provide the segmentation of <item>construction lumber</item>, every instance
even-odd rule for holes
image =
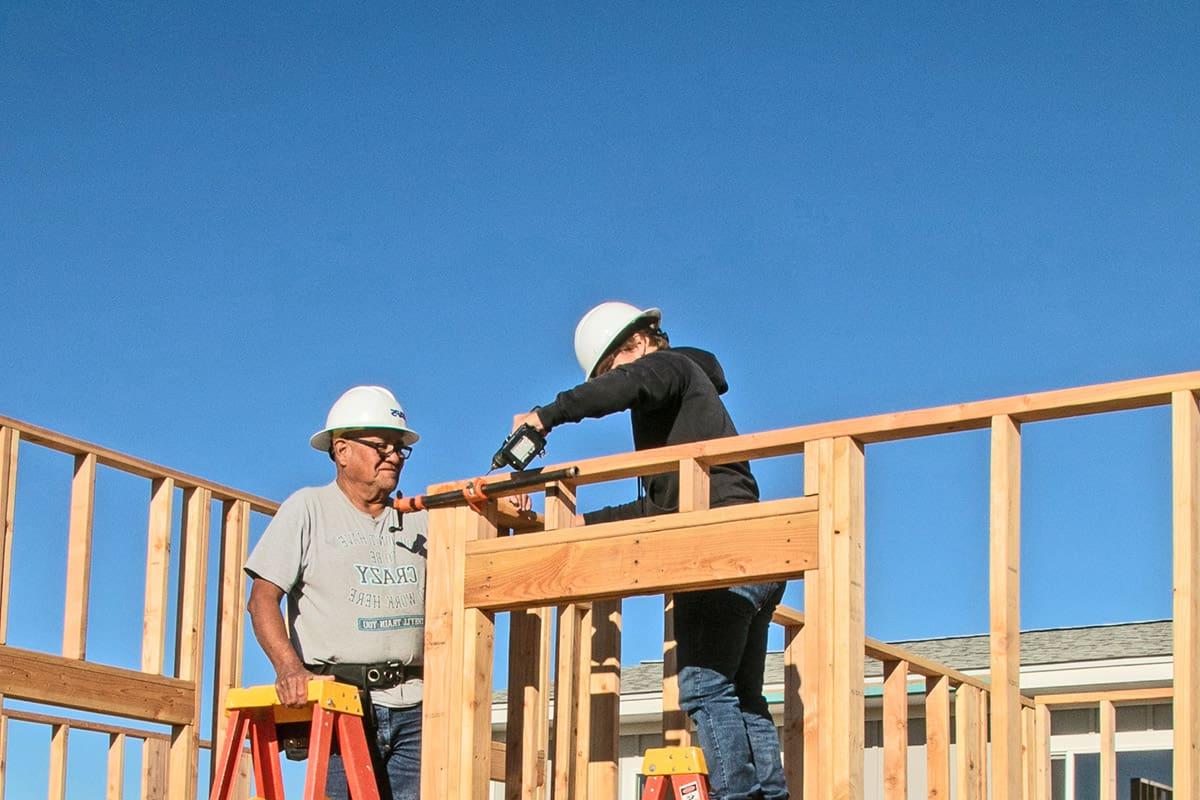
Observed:
[[[172,530],[172,510],[175,487],[174,481],[168,477],[152,480],[149,513],[142,643],[142,672],[161,673],[164,661],[171,534]]]
[[[428,544],[424,665],[430,676],[445,676],[443,680],[431,680],[426,683],[423,697],[421,795],[435,798],[457,796],[448,793],[449,771],[457,762],[457,747],[451,752],[452,731],[451,717],[457,709],[453,704],[453,670],[457,665],[453,651],[457,639],[461,640],[461,610],[457,629],[454,618],[456,599],[461,597],[461,569],[456,576],[456,566],[462,563],[465,534],[458,522],[463,508],[446,507],[429,510],[430,540]]]
[[[223,501],[240,500],[247,502],[253,511],[273,515],[279,506],[276,502],[148,461],[132,457],[104,447],[5,416],[0,416],[0,427],[9,428],[19,432],[24,441],[77,457],[85,455],[92,455],[98,464],[130,474],[149,479],[172,478],[178,487],[187,488],[203,487],[210,490],[215,498]]]
[[[592,605],[592,624],[590,704],[590,754],[588,766],[588,798],[614,798],[618,797],[620,709],[620,665],[622,618],[622,602],[618,599],[595,601]]]
[[[1116,708],[1112,701],[1102,700],[1099,705],[1100,729],[1100,800],[1117,800],[1116,724]]]
[[[51,731],[49,765],[48,796],[49,800],[65,800],[66,794],[68,745],[70,726],[66,724],[51,725]]]
[[[805,714],[805,732],[804,797],[820,800],[833,800],[833,790],[831,780],[831,743],[826,732],[831,730],[831,693],[833,689],[833,627],[830,623],[833,606],[832,582],[834,469],[834,446],[832,438],[806,443],[804,461],[805,495],[818,503],[818,569],[807,574],[804,583],[805,607],[815,621],[804,638]]]
[[[949,678],[944,677],[926,678],[926,747],[927,769],[927,797],[931,800],[949,800],[951,788],[950,746],[951,734],[950,689]]]
[[[1018,422],[1012,416],[997,416],[992,419],[990,502],[990,651],[992,706],[991,713],[992,769],[995,800],[1020,800],[1022,793],[1021,749],[1020,642],[1019,594],[1020,590],[1020,430]]]
[[[1194,390],[1181,391],[1172,394],[1173,557],[1174,746],[1173,773],[1175,791],[1179,797],[1200,797],[1200,407]]]
[[[4,685],[6,698],[45,703],[85,711],[121,716],[145,721],[184,724],[192,720],[195,684],[186,681],[11,647],[0,645],[0,685]]]
[[[223,742],[228,720],[225,710],[226,695],[230,689],[240,685],[243,656],[245,593],[246,582],[242,570],[248,550],[250,504],[243,500],[225,500],[222,504],[222,520],[220,540],[220,566],[216,615],[217,622],[212,691],[212,728],[214,740],[219,743]]]
[[[980,792],[981,755],[977,730],[980,724],[979,716],[978,689],[972,686],[962,685],[955,692],[956,759],[957,800],[987,800]]]
[[[168,800],[167,772],[169,767],[169,744],[157,738],[146,740],[143,748],[141,778],[141,794],[142,800]]]
[[[687,716],[680,707],[678,675],[678,652],[675,631],[673,594],[664,594],[663,688],[662,693],[662,725],[664,746],[685,747],[691,745],[691,739]],[[700,462],[690,458],[679,461],[679,512],[686,513],[705,511],[709,509],[710,499],[710,477],[708,467]]]
[[[1035,771],[1034,800],[1051,800],[1052,794],[1052,784],[1050,742],[1051,731],[1050,720],[1051,711],[1049,707],[1044,705],[1037,705],[1034,710],[1035,727],[1034,732],[1035,739],[1034,746]]]
[[[590,459],[569,464],[545,466],[546,471],[575,465],[580,471],[575,483],[584,485],[672,471],[681,460],[690,458],[709,465],[797,454],[803,451],[805,444],[825,438],[850,437],[864,444],[910,439],[955,432],[990,428],[994,417],[1009,417],[1017,424],[1168,405],[1174,392],[1192,393],[1200,390],[1200,371],[1057,390],[821,423]],[[465,479],[433,485],[429,491],[444,491],[465,485]]]
[[[115,732],[109,734],[109,741],[107,752],[105,796],[106,800],[119,800],[123,797],[126,733]]]
[[[1117,705],[1135,703],[1144,703],[1157,700],[1171,700],[1175,693],[1172,686],[1133,689],[1047,694],[1039,694],[1034,698],[1036,706],[1047,706],[1057,708],[1092,706],[1107,700]]]
[[[804,499],[730,507],[714,512],[694,512],[588,526],[584,536],[555,533],[533,533],[467,546],[466,603],[469,607],[503,609],[677,590],[708,588],[794,577],[816,566],[816,512],[800,509],[810,503]],[[707,523],[704,514],[712,514],[723,521]]]
[[[790,794],[799,797],[803,792],[805,755],[804,726],[806,710],[804,703],[804,683],[802,676],[804,657],[804,640],[807,634],[803,624],[784,625],[784,714],[781,734],[785,775]]]
[[[535,800],[545,794],[540,790],[547,740],[549,689],[548,668],[551,650],[552,620],[551,609],[540,608],[513,611],[510,618],[508,673],[508,694],[505,755],[499,763],[504,765],[505,800]],[[493,756],[493,771],[497,767]]]
[[[7,643],[7,629],[10,598],[11,564],[13,539],[16,485],[20,432],[14,428],[0,427],[0,645]]]
[[[883,716],[882,727],[883,749],[883,800],[907,800],[908,768],[908,664],[904,661],[884,662],[883,685]]]
[[[96,458],[94,454],[89,453],[76,456],[72,481],[68,530],[66,590],[62,655],[67,658],[80,659],[85,658],[94,512],[95,498]]]

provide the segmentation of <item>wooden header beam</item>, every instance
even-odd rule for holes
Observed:
[[[994,416],[1007,416],[1020,423],[1067,418],[1171,404],[1172,392],[1200,392],[1200,370],[1169,375],[1065,389],[792,427],[681,445],[601,457],[567,464],[546,466],[545,471],[573,466],[581,470],[573,482],[582,485],[671,471],[683,460],[692,459],[706,465],[798,454],[806,442],[829,437],[851,437],[865,443],[887,442],[962,431],[988,429]],[[465,479],[431,485],[429,492],[447,491],[464,486]],[[499,475],[490,480],[504,480],[507,475]]]
[[[816,513],[814,498],[800,498],[594,525],[559,531],[471,542],[466,544],[465,603],[467,608],[515,609],[601,598],[697,589],[795,577],[817,566]]]
[[[84,711],[121,716],[145,721],[183,724],[191,721],[196,688],[194,683],[131,670],[94,664],[82,661],[0,645],[0,682],[6,698],[51,704]]]

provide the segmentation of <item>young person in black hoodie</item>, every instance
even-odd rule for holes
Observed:
[[[712,798],[723,800],[781,800],[788,797],[780,756],[780,742],[762,690],[768,627],[774,610],[782,599],[785,583],[778,582],[675,594],[675,618],[681,706],[691,717],[708,765]],[[575,351],[587,380],[530,413],[523,421],[545,432],[569,422],[631,410],[634,444],[638,450],[736,435],[737,431],[720,397],[728,388],[722,368],[713,354],[694,348],[671,348],[666,333],[659,327],[661,312],[655,308],[641,310],[628,304],[611,302],[597,305],[582,318],[575,332]],[[583,515],[588,524],[678,511],[678,475],[673,472],[642,478],[639,500]],[[710,471],[710,508],[758,501],[758,488],[747,461],[715,466]]]

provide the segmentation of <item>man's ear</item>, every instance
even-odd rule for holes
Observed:
[[[343,439],[339,439],[332,442],[330,452],[331,459],[339,466],[343,467],[348,463],[348,459],[345,454],[349,446]]]

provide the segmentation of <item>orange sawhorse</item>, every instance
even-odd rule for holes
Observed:
[[[321,800],[324,796],[330,755],[335,735],[341,751],[351,798],[355,800],[380,800],[362,723],[363,708],[356,687],[327,680],[311,680],[308,684],[307,706],[292,708],[280,705],[273,685],[230,689],[225,706],[230,717],[209,800],[232,800],[244,741],[249,737],[257,796],[265,800],[284,800],[277,724],[311,721],[308,762],[303,800]]]
[[[702,750],[697,747],[649,748],[644,755],[642,773],[646,778],[641,800],[708,800],[707,769]]]

